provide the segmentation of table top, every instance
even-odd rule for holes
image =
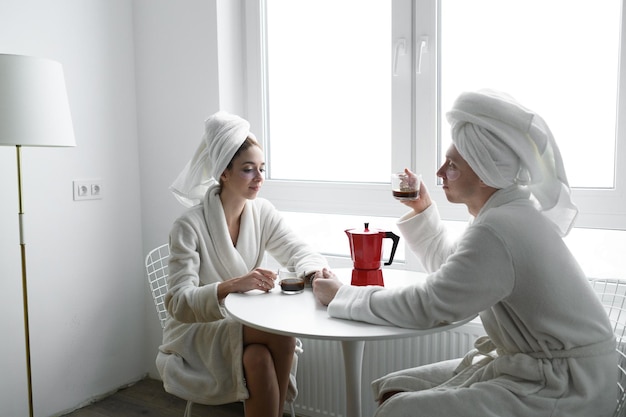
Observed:
[[[472,317],[462,321],[423,330],[378,325],[329,317],[327,310],[314,296],[311,287],[305,288],[304,292],[290,295],[282,293],[279,284],[269,292],[253,291],[240,294],[229,294],[224,301],[225,308],[231,316],[245,325],[264,331],[298,337],[314,339],[325,339],[345,341],[354,340],[372,340],[391,339],[424,335],[448,330],[462,325],[472,320]],[[412,271],[389,269],[382,269],[386,289],[415,284],[425,281],[426,274]],[[352,270],[342,268],[334,271],[342,282],[350,283]]]

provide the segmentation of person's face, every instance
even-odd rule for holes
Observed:
[[[472,206],[473,198],[477,196],[483,183],[468,164],[461,156],[454,145],[451,145],[446,153],[446,159],[435,175],[443,179],[443,189],[448,200],[453,203],[463,203],[470,207]]]
[[[247,199],[255,199],[264,181],[265,164],[262,150],[257,146],[251,146],[239,154],[232,162],[232,168],[225,170],[221,178],[223,183],[222,188],[231,192],[238,194]]]

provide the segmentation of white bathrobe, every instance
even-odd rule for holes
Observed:
[[[231,242],[222,205],[218,195],[219,185],[210,187],[202,204],[193,207],[176,220],[170,232],[169,289],[165,300],[167,309],[172,318],[167,321],[163,335],[163,343],[159,348],[156,363],[167,392],[203,404],[223,404],[243,400],[249,396],[245,383],[242,361],[243,346],[242,337],[242,325],[229,317],[217,297],[217,285],[224,280],[243,275],[261,265],[266,251],[282,264],[296,265],[299,270],[312,272],[327,266],[326,260],[301,241],[287,226],[277,210],[268,201],[261,198],[247,201],[241,220],[239,235],[236,248]],[[293,400],[296,392],[293,378],[287,400]]]
[[[456,360],[400,371],[383,377],[372,384],[376,398],[388,391],[407,391],[392,397],[380,406],[375,416],[564,417],[603,417],[611,415],[617,405],[615,340],[607,315],[592,290],[585,275],[550,222],[533,207],[526,191],[515,186],[495,192],[456,244],[448,240],[435,205],[418,215],[408,214],[397,223],[410,247],[421,259],[426,269],[431,272],[424,285],[394,290],[384,290],[374,287],[342,287],[327,310],[334,317],[415,328],[430,328],[442,322],[456,321],[479,313],[488,337],[478,340],[476,346],[485,356],[471,352],[463,362]]]

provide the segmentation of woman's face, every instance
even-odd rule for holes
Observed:
[[[264,181],[265,165],[263,151],[257,146],[251,146],[239,154],[232,162],[232,167],[225,170],[221,177],[222,186],[222,190],[239,195],[247,199],[255,199]]]
[[[464,203],[469,205],[481,184],[481,180],[475,173],[466,161],[462,157],[454,145],[451,145],[446,153],[446,160],[436,173],[443,181],[443,189],[448,200],[453,203]]]

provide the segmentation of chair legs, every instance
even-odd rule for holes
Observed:
[[[193,402],[191,401],[187,401],[186,407],[185,410],[184,417],[191,417],[192,415],[192,410]]]

